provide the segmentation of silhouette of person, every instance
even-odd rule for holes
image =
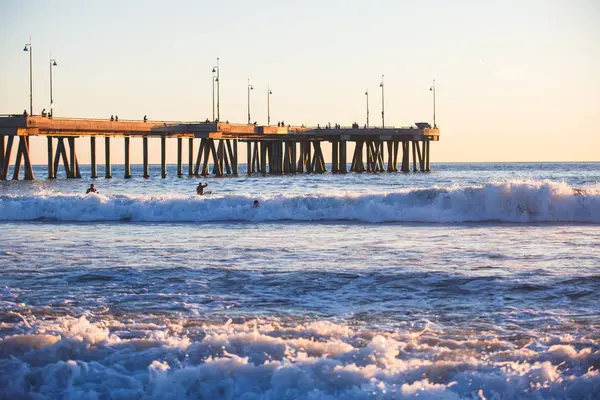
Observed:
[[[143,120],[145,122],[147,122],[147,115],[144,115]]]
[[[114,117],[112,114],[110,117],[110,121],[114,121]]]
[[[98,193],[94,186],[94,184],[90,184],[90,187],[86,190],[86,194],[92,193],[96,193],[96,194]]]
[[[254,200],[253,204],[253,208],[258,208],[259,206],[259,202],[258,200]]]
[[[207,184],[202,184],[200,181],[196,189],[197,195],[204,195],[204,188],[208,186]]]
[[[119,120],[118,115],[115,115],[115,121],[118,121]]]

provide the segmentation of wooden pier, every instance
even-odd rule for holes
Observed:
[[[30,156],[29,136],[43,136],[47,137],[48,157],[48,179],[54,179],[61,163],[68,178],[81,178],[75,143],[76,137],[89,137],[91,152],[91,178],[97,178],[96,138],[105,138],[105,178],[112,178],[111,159],[111,138],[124,138],[124,178],[131,178],[130,157],[131,139],[141,139],[143,154],[143,177],[149,178],[148,149],[148,138],[161,138],[161,177],[166,178],[167,139],[175,139],[177,151],[177,176],[183,176],[183,141],[187,138],[188,147],[187,176],[238,176],[238,142],[246,143],[247,159],[247,174],[276,174],[327,173],[324,155],[321,146],[322,142],[330,142],[332,146],[331,173],[346,173],[349,156],[351,161],[350,172],[410,172],[412,158],[412,171],[430,172],[430,142],[439,140],[438,128],[423,127],[411,128],[343,127],[268,126],[211,122],[115,121],[95,119],[54,118],[38,116],[11,115],[0,117],[0,180],[9,179],[11,153],[16,146],[16,156],[11,179],[18,180],[23,165],[25,181],[35,179]],[[354,142],[355,146],[352,155],[347,153],[347,142]],[[199,142],[198,150],[194,151],[194,141]]]

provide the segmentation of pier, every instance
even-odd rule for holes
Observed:
[[[55,179],[57,170],[62,166],[68,178],[82,178],[74,138],[89,137],[91,154],[91,178],[98,178],[97,169],[96,139],[104,139],[105,178],[112,178],[111,159],[111,138],[124,138],[124,178],[131,178],[130,147],[136,142],[141,142],[143,154],[143,177],[149,178],[148,138],[161,138],[161,177],[166,178],[167,141],[176,141],[177,161],[177,176],[183,176],[185,164],[188,176],[238,176],[238,146],[245,143],[247,160],[247,174],[275,174],[327,173],[327,169],[321,143],[331,142],[331,172],[337,174],[352,172],[430,172],[430,142],[439,140],[439,129],[425,124],[406,128],[384,127],[344,127],[270,126],[216,122],[176,122],[57,118],[23,115],[0,116],[0,180],[10,179],[10,163],[12,151],[17,151],[11,179],[18,180],[22,166],[24,180],[35,180],[30,155],[30,136],[43,136],[47,138],[47,179]],[[184,139],[187,139],[188,159],[183,161]],[[349,142],[355,143],[350,155],[347,150]]]

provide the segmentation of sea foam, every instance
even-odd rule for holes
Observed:
[[[172,194],[156,196],[132,195],[75,195],[43,193],[29,196],[15,195],[0,196],[0,220],[9,221],[42,220],[71,221],[195,222],[242,221],[357,221],[374,223],[379,222],[483,222],[488,221],[511,222],[579,222],[600,223],[600,189],[579,190],[571,188],[567,184],[543,181],[492,182],[480,187],[463,187],[408,189],[373,194],[347,193],[296,195],[213,195],[201,197]],[[253,208],[254,199],[260,200],[260,208]]]
[[[103,319],[93,322],[85,318],[59,317],[30,322],[30,326],[21,333],[0,339],[0,398],[19,398],[220,399],[394,399],[413,398],[438,399],[475,399],[564,398],[593,399],[600,395],[600,375],[596,369],[600,359],[600,344],[597,339],[553,336],[542,336],[526,341],[497,337],[493,333],[477,334],[470,332],[448,334],[430,329],[410,331],[374,331],[322,321],[305,322],[299,321],[258,320],[241,323],[203,323],[173,319],[151,324]]]

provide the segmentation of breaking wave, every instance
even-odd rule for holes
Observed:
[[[42,193],[30,196],[12,195],[0,196],[0,220],[7,221],[42,220],[71,221],[197,222],[230,221],[339,221],[384,222],[483,222],[488,221],[511,222],[569,222],[600,223],[600,189],[574,189],[567,184],[547,181],[512,181],[489,183],[483,186],[415,189],[406,189],[376,194],[352,193],[318,193],[306,195],[211,195],[202,197],[168,194],[157,196],[131,195],[74,195]],[[253,202],[257,198],[260,202],[260,208],[253,208]]]
[[[600,395],[600,344],[597,339],[561,334],[499,336],[491,332],[444,332],[428,328],[386,331],[375,331],[324,321],[313,322],[266,320],[221,324],[198,321],[170,320],[139,322],[128,320],[123,322],[107,318],[95,322],[86,318],[61,317],[50,320],[37,320],[19,315],[23,322],[12,325],[11,333],[0,339],[0,398],[15,398],[230,399],[392,399],[414,398],[437,399],[473,399],[564,398],[593,399]]]

